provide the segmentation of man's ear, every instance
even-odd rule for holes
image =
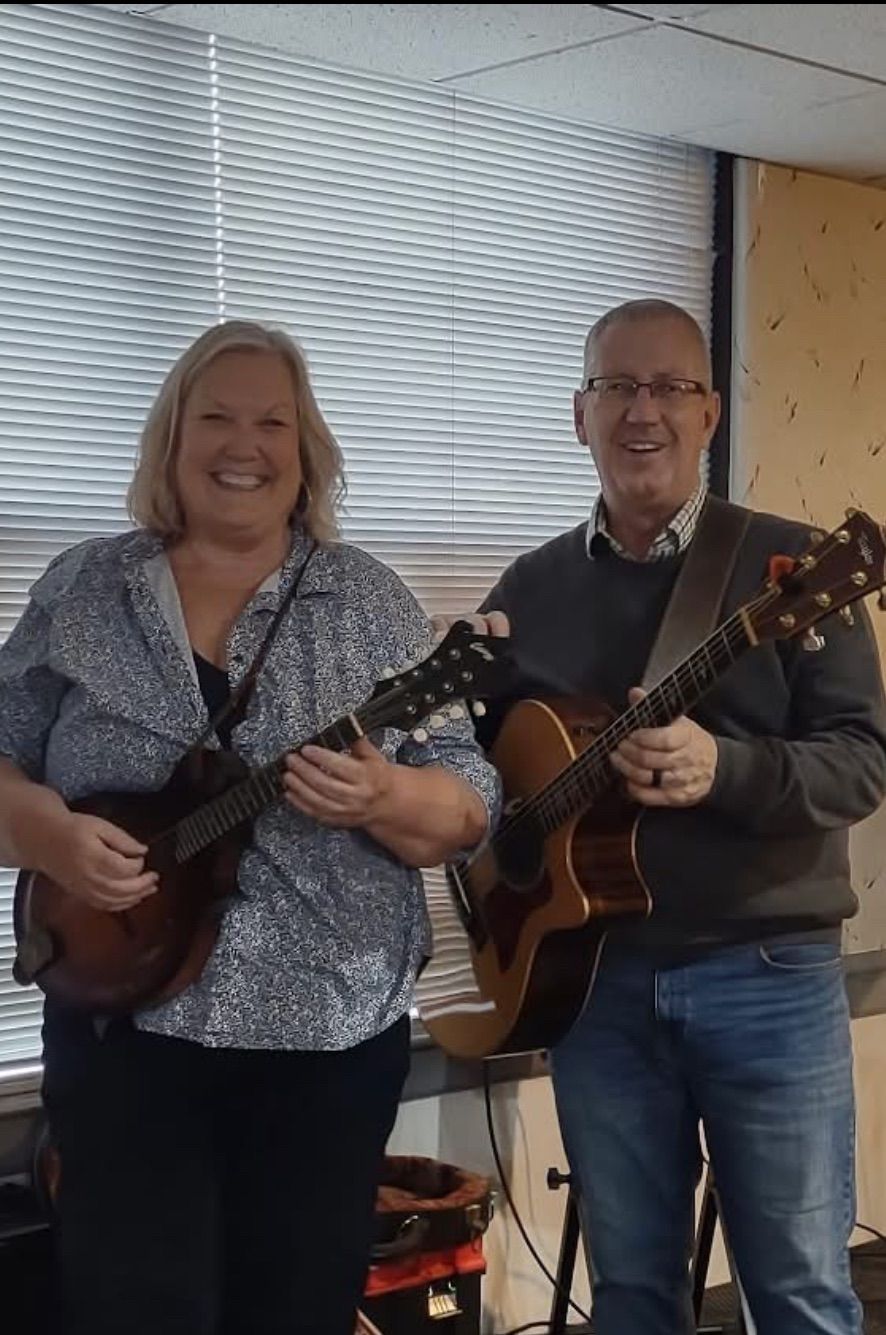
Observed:
[[[585,393],[578,389],[574,394],[573,404],[574,416],[574,426],[576,435],[579,441],[583,446],[588,447],[589,443],[587,437],[587,433],[585,425],[584,412]]]

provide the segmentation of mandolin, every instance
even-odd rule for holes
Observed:
[[[145,865],[159,874],[159,889],[133,907],[118,913],[91,907],[39,872],[21,870],[16,883],[14,921],[17,950],[13,977],[22,985],[36,983],[46,995],[70,1006],[109,1016],[170,998],[198,978],[212,949],[226,902],[237,892],[237,869],[258,814],[283,799],[286,753],[309,744],[343,752],[364,734],[386,727],[399,728],[425,741],[428,727],[440,727],[447,717],[464,717],[463,699],[477,700],[494,693],[503,674],[507,640],[477,634],[468,623],[461,620],[420,664],[377,683],[368,701],[263,767],[251,770],[232,752],[206,749],[192,751],[182,759],[163,788],[155,793],[102,794],[71,803],[71,811],[95,815],[118,825],[147,846]]]

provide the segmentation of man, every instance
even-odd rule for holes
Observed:
[[[631,796],[645,808],[637,854],[655,903],[651,918],[611,934],[585,1014],[551,1056],[557,1106],[570,1163],[581,1188],[597,1335],[681,1335],[693,1329],[687,1271],[702,1123],[740,1276],[759,1335],[861,1335],[861,1314],[849,1278],[847,1242],[854,1218],[853,1105],[849,1020],[840,959],[840,923],[857,908],[849,882],[847,828],[877,808],[886,790],[886,727],[880,670],[866,615],[857,609],[853,628],[834,616],[820,626],[826,644],[813,654],[795,640],[753,649],[692,713],[668,727],[635,732],[613,758]],[[507,615],[521,677],[517,694],[603,694],[619,712],[632,700],[704,502],[699,466],[721,409],[702,332],[687,312],[666,302],[646,300],[612,309],[589,333],[574,415],[578,439],[592,451],[602,491],[590,521],[515,561],[483,603],[483,611]],[[723,604],[726,615],[757,591],[773,553],[797,554],[808,545],[808,528],[773,516],[751,516]]]

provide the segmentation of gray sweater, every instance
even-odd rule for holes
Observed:
[[[627,933],[635,941],[668,948],[751,939],[836,926],[858,909],[849,874],[848,828],[875,810],[886,795],[886,711],[879,660],[866,611],[858,603],[853,628],[834,615],[818,624],[826,645],[817,654],[804,650],[799,640],[767,643],[747,651],[692,712],[692,717],[717,738],[718,759],[714,786],[705,801],[693,809],[647,809],[640,824],[637,855],[655,903],[652,918]],[[645,563],[623,560],[598,539],[589,558],[586,523],[513,562],[484,601],[483,610],[501,609],[510,616],[518,675],[510,698],[545,695],[596,695],[623,711],[628,688],[640,681],[683,557]],[[758,591],[773,553],[796,554],[808,547],[810,530],[802,524],[757,513],[751,519],[724,602],[723,618]],[[490,713],[480,739],[490,746],[504,711],[501,705]]]

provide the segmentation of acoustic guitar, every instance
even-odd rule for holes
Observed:
[[[429,897],[435,932],[435,959],[419,980],[418,1002],[421,1019],[434,1040],[450,1054],[461,1057],[483,1057],[548,1048],[558,1041],[578,1018],[589,996],[607,930],[651,911],[652,901],[636,857],[636,834],[642,809],[621,796],[610,757],[623,739],[640,727],[660,727],[687,713],[738,659],[764,641],[790,638],[806,630],[813,637],[807,647],[820,646],[811,629],[819,617],[838,611],[850,621],[852,603],[886,584],[886,531],[862,512],[850,510],[845,523],[797,559],[776,557],[762,591],[739,609],[640,702],[616,717],[600,703],[565,700],[522,700],[508,712],[490,757],[504,779],[506,812],[495,836],[471,859],[447,868],[448,889],[432,885]]]
[[[116,824],[147,845],[146,867],[159,873],[159,889],[132,908],[117,913],[91,907],[39,872],[23,870],[17,880],[13,915],[17,949],[14,976],[21,985],[36,983],[47,995],[71,1006],[110,1016],[172,997],[199,977],[215,941],[225,903],[237,892],[237,869],[257,815],[282,799],[286,753],[254,771],[232,752],[205,749],[186,755],[161,790],[152,794],[102,794],[71,803],[71,810],[94,815]],[[288,750],[311,744],[342,752],[367,732],[387,727],[402,729],[424,741],[428,727],[440,726],[447,716],[464,716],[461,700],[477,701],[493,693],[503,674],[508,641],[478,634],[461,620],[423,662],[376,684],[369,701]]]

